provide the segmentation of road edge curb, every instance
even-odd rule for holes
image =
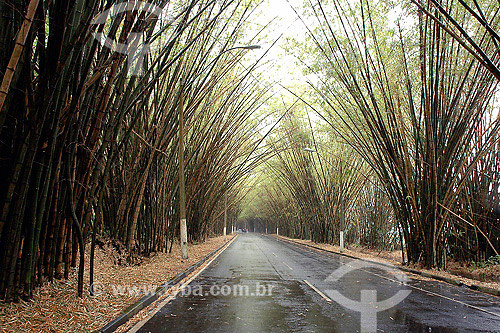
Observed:
[[[476,291],[495,296],[500,297],[500,290],[494,288],[481,286],[473,284],[468,284],[463,282],[458,279],[450,278],[437,275],[405,267],[400,264],[394,265],[389,264],[368,259],[358,257],[344,253],[339,252],[325,249],[313,245],[301,243],[290,239],[284,238],[283,236],[279,236],[268,235],[279,240],[316,249],[322,251],[332,253],[343,256],[353,259],[361,260],[367,262],[376,264],[391,268],[396,267],[401,270],[406,272],[436,280],[457,286],[467,288]]]
[[[153,294],[147,295],[139,299],[139,300],[125,308],[118,317],[108,323],[96,332],[105,333],[110,333],[115,331],[119,327],[124,324],[134,316],[141,310],[148,306],[170,290],[171,288],[179,283],[191,273],[210,259],[231,242],[233,242],[238,237],[237,233],[233,238],[227,241],[215,250],[206,255],[199,261],[193,264],[186,269],[158,287]]]

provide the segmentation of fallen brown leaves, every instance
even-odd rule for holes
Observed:
[[[209,238],[206,242],[196,245],[190,245],[189,249],[190,259],[185,261],[181,260],[179,245],[174,245],[171,254],[163,253],[157,253],[146,259],[139,265],[133,266],[120,266],[115,264],[115,254],[111,246],[105,244],[102,249],[96,248],[94,283],[98,286],[96,295],[91,297],[88,292],[88,269],[85,274],[85,285],[87,289],[83,299],[76,297],[76,269],[68,281],[57,281],[46,284],[35,291],[33,300],[7,304],[0,304],[0,332],[87,332],[97,330],[119,315],[122,310],[142,296],[127,291],[119,293],[113,292],[113,288],[117,286],[127,287],[156,286],[166,282],[173,277],[201,259],[224,243],[223,237]]]
[[[394,265],[401,263],[401,251],[377,251],[365,248],[357,247],[359,248],[343,248],[342,253],[356,257],[361,258],[369,259],[375,261],[386,263],[388,262]],[[336,245],[327,244],[323,243],[316,243],[309,240],[294,239],[281,236],[280,237],[287,239],[292,240],[296,242],[308,245],[312,245],[322,249],[335,252],[340,253],[340,247]]]
[[[485,287],[500,289],[500,265],[482,269],[474,269],[471,267],[461,267],[458,270],[456,263],[450,263],[448,271],[444,271],[435,269],[428,270],[412,265],[410,268],[443,277],[457,279],[468,285],[472,284]],[[359,258],[385,263],[389,263],[396,266],[401,265],[402,260],[400,251],[377,251],[364,248],[351,248],[342,250],[342,253],[350,255]],[[340,253],[340,246],[321,243],[316,243],[309,240],[293,239],[282,236],[278,236],[280,237],[304,244],[312,245],[322,249],[335,252]],[[429,279],[412,274],[413,278],[429,280]],[[486,276],[491,279],[485,279]]]
[[[158,310],[171,300],[175,298],[176,291],[180,291],[179,286],[195,278],[195,276],[199,274],[200,271],[209,266],[212,259],[209,260],[189,274],[183,279],[167,293],[161,296],[155,301],[148,306],[142,309],[124,324],[117,328],[115,332],[118,333],[122,333],[127,332],[133,328],[137,324],[142,321],[146,321],[150,319]],[[229,245],[230,247],[231,242],[228,242],[226,246],[218,251],[219,254],[223,252]],[[171,313],[170,316],[177,316]],[[232,240],[229,237],[228,240]]]

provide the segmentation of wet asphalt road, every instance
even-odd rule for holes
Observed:
[[[401,290],[410,290],[408,297],[393,307],[377,313],[376,327],[378,332],[500,332],[500,299],[463,288],[438,282],[407,279],[406,286],[401,284],[396,275],[386,269],[367,267],[348,272],[337,280],[332,280],[331,274],[340,268],[353,267],[357,261],[342,256],[317,251],[275,239],[269,236],[249,233],[241,235],[204,271],[191,283],[184,294],[180,294],[157,312],[138,332],[340,332],[359,332],[362,307],[355,310],[348,309],[336,302],[334,290],[355,301],[361,301],[361,290],[376,290],[377,302],[390,298]],[[331,302],[322,297],[320,293],[329,298]]]

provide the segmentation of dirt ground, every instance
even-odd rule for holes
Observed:
[[[76,269],[71,275],[70,280],[47,283],[35,291],[33,300],[7,304],[0,303],[0,332],[87,332],[97,330],[119,315],[122,310],[151,290],[162,284],[200,260],[205,256],[219,247],[225,242],[222,236],[208,239],[205,243],[189,246],[189,260],[181,261],[179,245],[174,245],[171,254],[157,253],[148,258],[144,258],[139,265],[131,266],[126,266],[115,264],[120,260],[120,256],[111,244],[104,244],[102,248],[96,247],[95,268],[95,285],[96,295],[91,297],[88,292],[88,269],[85,273],[85,294],[83,299],[76,297]]]
[[[426,272],[445,277],[457,279],[468,285],[474,284],[491,288],[500,289],[500,265],[493,266],[485,268],[478,268],[471,266],[467,266],[454,262],[450,262],[446,271],[434,269],[430,270],[424,269],[420,267],[411,266],[411,268],[421,271]],[[341,252],[352,256],[395,265],[396,266],[401,265],[402,260],[401,251],[377,251],[361,247],[348,247]],[[325,244],[321,243],[316,243],[309,240],[292,239],[282,236],[281,237],[305,244],[312,245],[323,249],[340,253],[340,247],[336,245]]]

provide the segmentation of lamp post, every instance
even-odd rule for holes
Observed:
[[[214,62],[214,63],[225,53],[237,49],[253,50],[262,48],[260,45],[248,45],[246,46],[238,46],[225,50],[215,57],[196,77],[192,79],[190,83],[185,86],[182,82],[179,92],[179,101],[178,105],[179,121],[179,150],[178,154],[179,164],[179,211],[180,227],[181,249],[182,259],[188,259],[187,231],[186,212],[185,174],[184,169],[184,115],[183,117],[184,109],[182,92],[184,88],[188,86],[209,66]],[[225,215],[224,230],[224,237],[226,233],[226,217]]]

